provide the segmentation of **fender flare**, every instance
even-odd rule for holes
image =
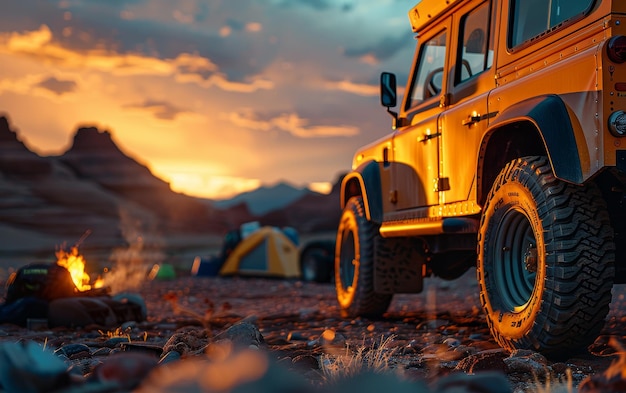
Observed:
[[[565,181],[578,184],[583,184],[583,170],[576,138],[576,131],[582,133],[581,127],[574,115],[570,113],[564,101],[557,95],[546,95],[532,98],[518,103],[508,108],[489,126],[486,135],[481,144],[481,151],[485,150],[490,135],[501,127],[521,121],[528,121],[535,125],[543,142],[546,151],[556,177]]]
[[[361,195],[364,203],[366,218],[372,222],[382,223],[383,214],[382,207],[382,185],[380,173],[380,164],[374,161],[370,161],[362,164],[344,177],[342,181],[340,199],[341,209],[343,210],[349,198],[355,195]],[[357,182],[359,186],[358,192],[352,192],[348,189],[350,182]]]

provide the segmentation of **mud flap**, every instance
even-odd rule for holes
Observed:
[[[414,238],[384,238],[377,236],[375,243],[374,278],[374,292],[382,294],[407,293],[418,293],[422,292],[423,286],[423,266],[425,262],[425,258],[420,251],[422,247],[418,240]]]

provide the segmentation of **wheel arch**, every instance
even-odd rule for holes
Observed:
[[[382,185],[379,167],[378,163],[374,161],[364,163],[348,174],[343,178],[341,186],[340,203],[342,209],[344,209],[349,199],[355,196],[361,196],[363,199],[365,211],[367,219],[378,223],[382,222]]]
[[[544,155],[548,157],[556,177],[567,182],[579,184],[583,184],[583,165],[579,151],[579,147],[586,149],[586,145],[577,143],[578,138],[584,138],[581,126],[575,116],[560,97],[556,95],[547,95],[532,98],[518,103],[508,108],[499,115],[496,121],[491,124],[481,142],[477,170],[477,200],[482,204],[485,200],[493,182],[506,163],[516,158],[531,155]]]

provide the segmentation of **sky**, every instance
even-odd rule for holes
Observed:
[[[383,70],[397,73],[400,86],[406,81],[415,45],[407,15],[415,0],[7,0],[0,15],[0,115],[8,116],[11,126],[28,148],[43,156],[63,154],[70,146],[77,128],[91,125],[110,132],[117,147],[169,183],[173,191],[214,199],[224,199],[255,188],[283,182],[324,192],[329,190],[330,183],[349,170],[355,149],[391,133],[391,118],[379,102],[379,75]]]

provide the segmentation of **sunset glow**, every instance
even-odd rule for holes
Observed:
[[[382,70],[406,72],[415,42],[408,28],[407,12],[411,5],[392,1],[347,1],[339,5],[334,2],[258,1],[243,9],[234,3],[192,0],[183,4],[164,0],[124,2],[54,1],[42,3],[29,0],[7,3],[8,11],[0,15],[0,61],[4,65],[0,81],[0,108],[27,147],[41,155],[62,155],[70,146],[77,127],[90,124],[109,131],[119,148],[168,182],[174,191],[215,199],[224,198],[281,180],[320,191],[327,190],[340,174],[348,170],[354,150],[362,144],[376,139],[390,131],[390,119],[378,103],[378,76]]]

